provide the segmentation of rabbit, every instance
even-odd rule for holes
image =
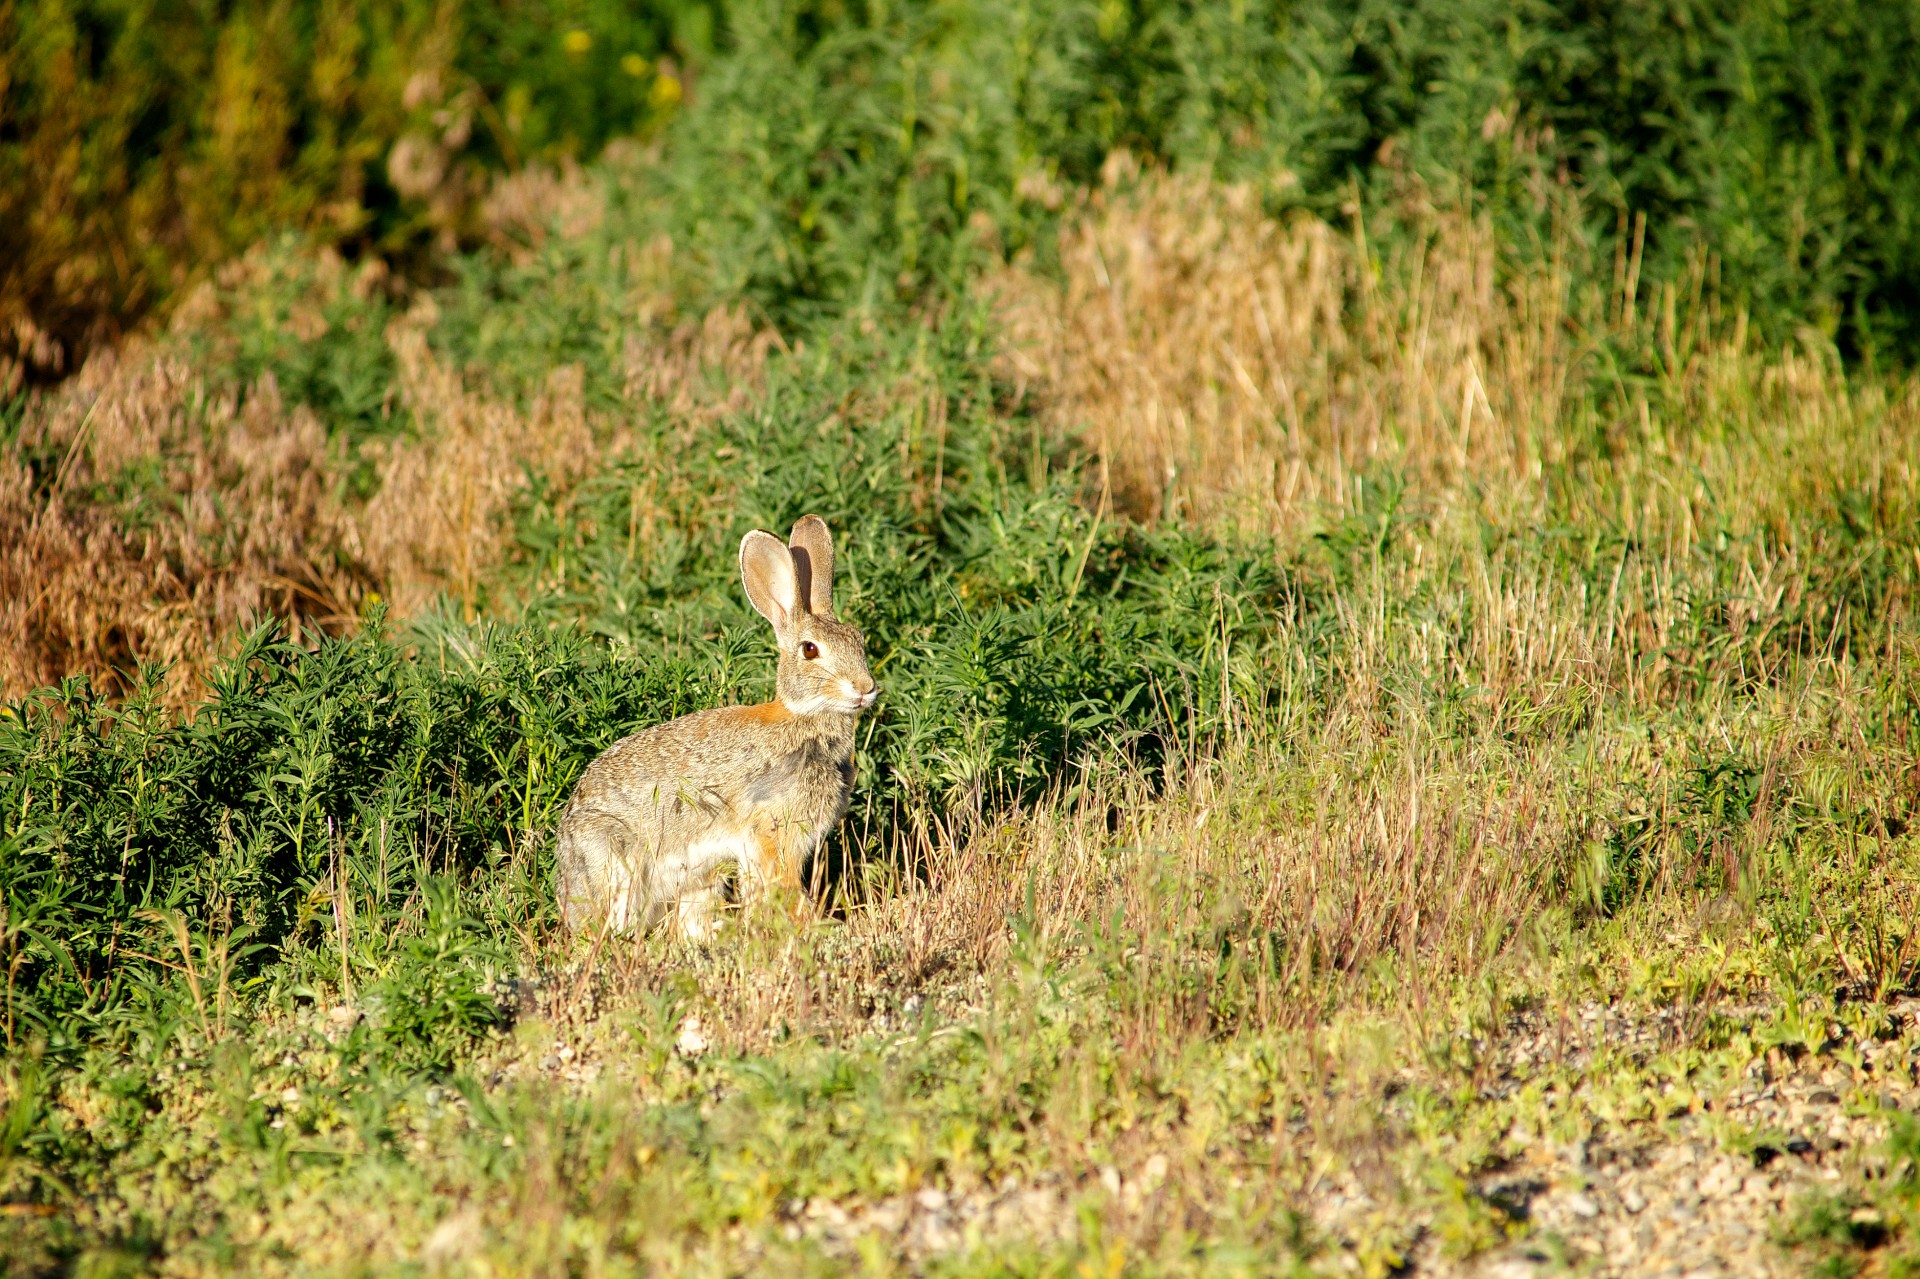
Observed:
[[[741,574],[749,602],[771,623],[778,646],[777,698],[764,704],[704,710],[633,734],[610,746],[583,771],[557,830],[555,892],[568,931],[648,932],[668,921],[686,941],[709,941],[717,931],[729,873],[746,903],[779,886],[798,894],[802,866],[846,813],[852,791],[855,721],[880,695],[865,658],[865,637],[859,629],[836,619],[833,610],[834,551],[824,520],[809,514],[794,524],[788,546],[761,529],[746,533],[738,549]]]

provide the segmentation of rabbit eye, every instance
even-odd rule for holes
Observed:
[[[817,659],[819,652],[817,645],[811,641],[803,641],[800,647],[803,658],[807,660]]]

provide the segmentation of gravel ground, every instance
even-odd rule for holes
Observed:
[[[1887,1112],[1915,1108],[1914,1061],[1898,1039],[1827,1045],[1839,1053],[1790,1057],[1775,1053],[1750,1063],[1738,1085],[1718,1096],[1691,1099],[1658,1122],[1639,1122],[1573,1145],[1532,1142],[1506,1167],[1480,1181],[1477,1190],[1527,1224],[1526,1236],[1510,1248],[1451,1265],[1436,1257],[1423,1258],[1422,1272],[1516,1279],[1574,1270],[1593,1276],[1658,1276],[1668,1279],[1799,1275],[1806,1264],[1778,1245],[1779,1230],[1804,1195],[1836,1187],[1849,1173],[1872,1169],[1887,1133]],[[1596,1006],[1586,1009],[1575,1052],[1591,1054],[1598,1045],[1631,1051],[1671,1041],[1678,1014],[1624,1019]],[[1540,1060],[1550,1051],[1551,1033],[1538,1030],[1511,1043],[1509,1058]],[[1913,1028],[1920,1003],[1894,1008],[1897,1025]],[[1721,1012],[1736,1021],[1753,1009]],[[1856,1055],[1857,1065],[1836,1059]]]
[[[1602,1122],[1585,1141],[1562,1145],[1516,1128],[1507,1135],[1513,1158],[1473,1182],[1472,1191],[1512,1225],[1513,1243],[1463,1259],[1449,1256],[1435,1231],[1422,1231],[1401,1272],[1458,1279],[1516,1279],[1561,1274],[1707,1279],[1801,1275],[1805,1264],[1779,1245],[1780,1227],[1800,1198],[1871,1169],[1892,1109],[1920,1109],[1913,1058],[1903,1038],[1826,1045],[1827,1051],[1795,1057],[1775,1051],[1749,1063],[1742,1077],[1716,1095],[1679,1094],[1664,1117],[1611,1127]],[[854,1258],[877,1233],[891,1254],[912,1261],[998,1239],[1041,1241],[1071,1237],[1077,1205],[1103,1190],[1124,1214],[1144,1209],[1168,1172],[1165,1158],[1155,1155],[1129,1174],[1109,1167],[1082,1181],[1059,1176],[981,1187],[962,1195],[938,1188],[874,1202],[792,1201],[781,1227],[790,1239],[811,1237],[830,1253]],[[1621,1061],[1630,1072],[1697,1032],[1677,1009],[1632,1016],[1595,1004],[1572,1025],[1517,1018],[1497,1048],[1484,1099],[1495,1105],[1548,1063],[1581,1072],[1596,1060]],[[1336,1175],[1308,1195],[1307,1214],[1358,1274],[1367,1228],[1393,1211],[1355,1181]],[[492,1082],[537,1076],[579,1087],[594,1086],[603,1073],[591,1017],[575,1020],[550,1047],[500,1063]],[[697,1017],[681,1025],[676,1052],[697,1058],[712,1047]],[[1920,1000],[1893,1008],[1896,1027],[1920,1028]],[[1714,1015],[1735,1024],[1756,1019],[1762,1009],[1720,1008]],[[966,1001],[958,998],[941,1011],[959,1013]]]

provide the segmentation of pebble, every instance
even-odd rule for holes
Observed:
[[[699,1017],[691,1014],[682,1022],[675,1046],[678,1053],[685,1057],[696,1057],[705,1053],[711,1045]]]

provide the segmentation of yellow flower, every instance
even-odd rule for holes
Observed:
[[[592,47],[592,35],[584,29],[575,29],[569,31],[564,35],[562,43],[564,48],[568,53],[577,56],[585,53]]]
[[[656,78],[649,94],[650,101],[656,109],[665,109],[675,105],[682,99],[682,86],[680,80],[672,74],[663,72]]]
[[[630,76],[637,78],[645,74],[648,68],[647,60],[636,53],[631,52],[621,57],[620,64],[623,71]]]

